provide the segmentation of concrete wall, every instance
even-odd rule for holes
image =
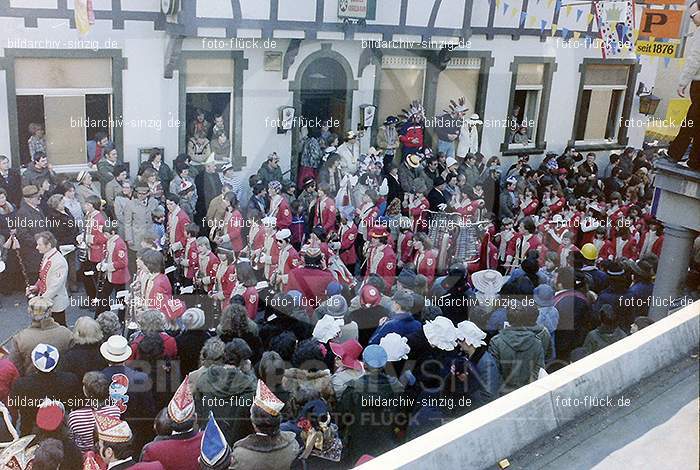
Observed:
[[[447,424],[379,457],[360,467],[364,470],[405,469],[473,469],[492,468],[497,462],[590,410],[592,406],[590,397],[613,397],[658,370],[671,364],[697,346],[700,339],[700,302],[696,302],[650,326],[602,350]],[[572,406],[564,406],[569,398]]]

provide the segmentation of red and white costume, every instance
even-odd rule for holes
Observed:
[[[664,238],[664,235],[657,235],[655,231],[648,231],[642,235],[639,244],[640,248],[639,255],[640,257],[650,253],[654,254],[658,257],[660,256]]]
[[[257,315],[259,298],[258,292],[254,285],[246,288],[242,295],[244,300],[246,311],[248,316],[251,320],[255,319]]]
[[[403,265],[408,264],[412,262],[414,258],[414,252],[412,244],[413,243],[414,233],[410,231],[400,232],[398,237],[397,250],[398,248],[397,258]]]
[[[175,258],[179,258],[182,254],[187,241],[186,227],[190,222],[189,215],[179,207],[174,212],[169,213],[167,226],[170,245],[170,248]]]
[[[301,265],[300,259],[298,253],[291,244],[287,244],[283,249],[279,250],[277,268],[276,270],[278,282],[282,285],[282,291],[284,291],[289,279],[289,272],[293,269]]]
[[[222,262],[218,265],[216,278],[217,280],[217,291],[223,295],[222,306],[222,312],[228,307],[235,287],[236,287],[236,263],[227,264]]]
[[[212,291],[215,287],[216,276],[220,260],[211,250],[207,255],[202,254],[198,255],[197,268],[198,277],[204,289],[208,292]]]
[[[356,225],[350,221],[348,224],[341,224],[339,231],[340,245],[341,243],[339,256],[343,263],[348,266],[356,264],[357,260],[357,252],[355,247],[355,243],[357,239],[358,229]]]
[[[100,211],[94,211],[91,213],[86,215],[85,222],[85,241],[89,248],[88,259],[90,262],[95,263],[101,262],[103,259],[107,238],[102,229],[105,224],[105,217]]]
[[[367,277],[370,274],[375,273],[381,277],[385,282],[387,289],[389,289],[393,286],[396,270],[396,265],[397,259],[393,249],[390,244],[382,246],[378,246],[370,249],[368,261]]]
[[[414,232],[423,231],[427,231],[427,221],[424,214],[430,207],[428,199],[425,196],[419,199],[415,197],[408,207],[409,216],[412,221],[412,229]]]
[[[239,211],[236,210],[232,212],[228,211],[225,216],[224,221],[225,233],[222,237],[222,243],[226,243],[230,242],[233,250],[235,253],[239,253],[243,249],[244,243],[243,244],[242,229],[245,224],[245,220]]]
[[[186,240],[184,251],[184,259],[181,264],[185,267],[184,274],[185,278],[192,280],[194,279],[196,270],[197,270],[199,256],[198,252],[198,248],[195,238],[190,238]]]
[[[143,295],[142,297],[145,301],[145,309],[155,309],[161,311],[171,322],[178,318],[185,312],[186,308],[185,304],[178,299],[174,299],[172,295],[172,287],[166,274],[159,273],[148,275],[146,281],[143,285]]]
[[[437,251],[432,249],[430,250],[416,252],[414,263],[416,268],[416,273],[424,275],[427,279],[427,286],[431,287],[435,277],[437,264]]]
[[[276,225],[279,230],[290,228],[292,221],[292,216],[287,199],[283,195],[277,194],[271,199],[268,217],[276,217]]]
[[[317,198],[311,206],[315,206],[315,210],[313,224],[315,226],[322,226],[326,232],[328,234],[336,231],[336,208],[335,201],[331,198],[325,195],[323,199]]]
[[[358,228],[358,232],[362,235],[365,240],[367,240],[369,231],[375,224],[375,222],[379,215],[379,211],[377,207],[369,201],[361,207],[359,211],[360,226]]]
[[[513,269],[514,268],[520,266],[521,262],[526,258],[528,251],[537,249],[538,250],[542,250],[542,243],[539,236],[535,234],[524,233],[518,233],[513,237],[509,243],[507,251],[507,260]]]
[[[130,279],[130,275],[128,267],[128,255],[127,246],[122,238],[115,234],[107,240],[106,247],[106,257],[107,263],[105,267],[108,283],[115,285],[124,285],[128,283]]]

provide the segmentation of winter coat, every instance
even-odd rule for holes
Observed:
[[[39,271],[43,255],[38,252],[36,248],[36,244],[35,235],[45,230],[47,219],[40,209],[31,207],[23,200],[15,215],[13,223],[18,227],[16,237],[20,244],[19,255],[20,253],[28,277],[27,282],[34,284],[38,276]]]
[[[30,163],[22,175],[22,186],[32,185],[39,186],[39,181],[45,178],[49,178],[49,179],[53,184],[53,179],[55,176],[55,172],[47,167],[42,168],[38,168],[33,164]]]
[[[233,446],[230,470],[246,470],[250,469],[261,470],[288,470],[301,451],[293,432],[284,431],[274,436],[256,434],[252,434],[236,442]]]
[[[326,369],[311,372],[303,369],[293,368],[285,369],[282,381],[282,388],[290,394],[290,398],[288,402],[290,407],[289,411],[293,416],[297,416],[301,410],[298,405],[301,392],[306,389],[310,389],[319,392],[321,398],[330,404],[334,403],[336,399],[332,384],[330,371]]]
[[[396,378],[390,376],[379,370],[373,369],[360,378],[349,383],[338,404],[339,422],[349,424],[345,427],[342,439],[347,461],[355,462],[362,454],[379,455],[397,446],[394,429],[399,422],[407,417],[408,410],[403,410],[398,407],[366,406],[366,399],[397,399],[404,391],[404,387]]]
[[[503,383],[501,394],[504,395],[514,390],[537,380],[540,368],[544,368],[544,348],[541,341],[532,329],[525,327],[509,327],[504,329],[490,341],[489,351],[497,362]]]
[[[583,347],[591,354],[628,336],[618,327],[612,330],[602,325],[601,326],[587,334]]]
[[[253,432],[252,425],[250,421],[250,410],[256,390],[256,382],[255,378],[232,366],[215,365],[208,368],[197,380],[194,394],[196,410],[202,429],[206,423],[210,412],[213,413],[229,445],[233,445],[238,440]]]
[[[13,338],[13,361],[21,372],[26,373],[35,369],[30,357],[32,350],[40,343],[52,345],[61,353],[66,351],[73,345],[73,334],[69,329],[56,323],[53,318],[49,317],[38,322],[34,322],[28,327],[18,332]]]
[[[181,434],[170,436],[164,439],[152,442],[146,445],[143,449],[141,457],[141,462],[160,462],[165,470],[200,470],[198,459],[200,455],[200,448],[203,432],[192,431]]]
[[[501,387],[501,377],[498,364],[493,355],[488,351],[486,345],[478,348],[468,361],[468,393],[469,397],[472,401],[472,409],[482,406],[498,398]]]
[[[271,181],[277,181],[281,183],[283,180],[283,176],[281,168],[279,166],[273,169],[269,166],[267,161],[265,161],[258,170],[257,175],[260,179],[266,188]]]
[[[58,366],[59,370],[72,373],[82,380],[85,373],[92,371],[101,371],[109,365],[100,352],[100,347],[101,343],[94,343],[92,344],[77,344],[72,347],[61,355]]]
[[[157,208],[159,204],[157,200],[149,197],[144,204],[135,198],[130,200],[126,206],[124,215],[125,233],[125,240],[128,244],[130,250],[138,252],[141,248],[141,243],[146,236],[153,235],[153,226],[152,211]]]
[[[42,402],[45,397],[55,400],[59,400],[66,404],[75,402],[76,397],[81,396],[81,381],[73,374],[55,371],[47,373],[39,372],[20,377],[14,383],[10,394],[12,403],[18,403],[22,405],[13,407],[20,413],[21,422],[20,434],[24,436],[29,435],[35,423],[38,404]],[[68,404],[65,410],[69,411]]]
[[[22,195],[22,178],[19,172],[13,168],[9,168],[8,171],[7,178],[0,173],[0,187],[6,190],[8,200],[15,208],[19,206]]]
[[[391,333],[395,333],[405,337],[413,333],[421,328],[421,323],[408,313],[399,313],[394,315],[381,326],[380,325],[370,339],[369,344],[379,344],[381,339]]]
[[[60,212],[50,207],[46,214],[47,219],[51,221],[50,225],[52,234],[56,237],[58,245],[76,245],[76,238],[80,232],[77,222],[69,211]]]

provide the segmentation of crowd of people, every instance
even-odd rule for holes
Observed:
[[[655,147],[617,151],[604,158],[568,147],[562,154],[547,153],[536,166],[524,152],[510,165],[478,153],[479,116],[470,114],[460,98],[439,118],[440,128],[426,129],[422,104],[413,101],[403,116],[388,116],[376,134],[375,146],[361,152],[360,133],[339,136],[327,127],[303,132],[295,181],[286,177],[274,152],[245,183],[232,166],[198,150],[210,129],[203,113],[192,123],[189,149],[168,165],[157,148],[141,166],[134,182],[107,136],[97,135],[91,147],[93,168],[70,179],[53,171],[45,149],[34,142],[31,162],[21,175],[0,155],[0,231],[3,257],[0,289],[25,291],[31,325],[16,334],[0,364],[1,464],[32,469],[229,469],[350,468],[652,324],[648,312],[664,238],[663,225],[651,214],[653,163],[661,154]],[[700,283],[700,243],[696,239],[685,295],[697,300]],[[85,311],[70,330],[66,324],[66,309]]]

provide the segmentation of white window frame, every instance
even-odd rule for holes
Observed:
[[[222,93],[229,93],[229,132],[227,138],[231,141],[233,134],[233,122],[235,118],[233,114],[234,98],[234,91],[233,87],[185,87],[185,106],[187,106],[187,95],[190,94]],[[189,123],[185,123],[186,126],[189,126]]]
[[[90,95],[109,95],[110,99],[109,107],[110,111],[109,122],[110,126],[108,135],[113,136],[114,127],[112,125],[114,118],[112,114],[114,110],[114,99],[113,88],[20,88],[16,89],[16,96],[33,96],[72,97],[76,97]],[[52,168],[58,173],[63,173],[74,172],[91,169],[91,165],[87,161],[87,155],[85,155],[85,163],[67,164],[57,165]],[[84,141],[88,142],[87,128],[84,128]],[[44,116],[44,124],[47,118]]]
[[[615,135],[613,139],[578,140],[575,140],[574,144],[579,146],[584,145],[604,145],[615,144],[619,141],[620,121],[623,110],[625,95],[628,87],[624,85],[584,85],[582,92],[599,90],[597,91],[621,91],[623,92],[620,98],[617,114],[614,121],[615,125]],[[588,116],[585,117],[587,123]]]
[[[535,107],[535,115],[533,118],[534,125],[531,132],[532,134],[527,144],[508,143],[508,150],[535,148],[537,145],[536,140],[539,123],[540,108],[542,104],[542,97],[544,86],[542,85],[516,85],[515,92],[522,91],[537,91],[537,97]],[[527,96],[526,98],[525,109],[524,111],[527,111]],[[524,118],[529,121],[529,117],[524,114]]]

